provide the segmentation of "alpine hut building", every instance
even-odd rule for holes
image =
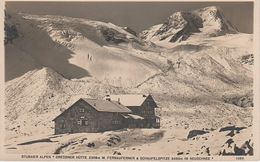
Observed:
[[[154,110],[157,106],[151,95],[107,95],[103,100],[97,99],[81,98],[73,104],[60,114],[53,120],[55,124],[55,134],[74,133],[79,133],[86,132],[91,133],[102,132],[111,130],[115,130],[125,128],[160,128],[160,119],[156,116]]]

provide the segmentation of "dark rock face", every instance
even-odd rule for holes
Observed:
[[[214,19],[211,21],[219,21],[220,28],[218,32],[220,32],[217,34],[221,35],[225,33],[236,33],[238,31],[236,27],[233,25],[232,25],[230,21],[226,19],[223,13],[222,9],[221,9],[218,7],[214,6],[210,6],[210,7],[203,8],[196,11],[195,12],[199,13],[198,15],[200,16],[204,14],[206,14],[210,16],[212,16],[210,17]],[[203,21],[205,21],[204,19]]]
[[[5,29],[4,27],[5,33],[5,44],[12,43],[12,42],[14,39],[19,37],[17,29],[15,25],[13,25],[5,24]]]
[[[5,41],[4,39],[5,44],[12,43],[14,39],[18,38],[19,36],[17,28],[15,24],[9,22],[10,19],[12,18],[11,15],[10,15],[6,13],[5,14],[5,21],[4,25],[5,37]]]
[[[183,155],[185,153],[183,152],[178,152],[177,155]]]
[[[234,143],[233,139],[231,138],[227,140],[225,144],[228,144],[228,148],[231,147],[231,144]]]
[[[188,39],[192,33],[195,33],[200,32],[199,28],[203,27],[202,20],[201,18],[196,15],[191,14],[193,13],[187,12],[180,13],[182,14],[183,19],[187,22],[184,24],[186,24],[184,28],[175,34],[170,40],[170,42],[175,42],[180,39],[180,41],[184,41]]]
[[[139,48],[145,48],[147,46],[152,46],[152,44],[145,44],[145,42],[141,41],[136,37],[133,37],[137,35],[132,29],[128,28],[122,28],[131,34],[134,35],[132,38],[128,38],[127,35],[128,34],[122,33],[114,29],[103,26],[99,26],[98,28],[98,32],[104,37],[105,41],[106,41],[111,44],[129,43],[132,43],[133,47],[139,46]]]
[[[113,29],[104,27],[100,27],[99,30],[104,37],[104,39],[108,42],[114,43],[116,44],[128,42],[127,38],[126,40],[126,35],[118,32],[119,31],[117,31]]]
[[[121,142],[121,138],[117,135],[114,135],[110,137],[107,141],[107,146],[112,146],[116,145]]]
[[[248,127],[240,127],[232,126],[228,126],[220,129],[219,132],[227,132],[226,136],[230,136],[230,138],[226,141],[222,147],[222,148],[219,153],[219,155],[225,156],[230,155],[232,156],[235,155],[245,156],[248,155],[252,156],[253,154],[253,143],[250,139],[246,140],[241,146],[241,142],[239,145],[237,139],[233,138],[235,136],[240,133],[240,131],[247,128]]]
[[[246,128],[247,127],[242,127],[230,126],[226,126],[228,127],[224,127],[219,130],[219,132],[228,131],[237,131],[237,132],[241,131],[241,130]]]
[[[191,130],[188,135],[187,138],[189,139],[198,135],[203,135],[204,134],[209,133],[209,132],[201,130]]]
[[[240,156],[253,156],[254,154],[253,144],[250,138],[249,140],[248,140],[244,142],[244,144],[240,147],[237,146],[232,139],[230,141],[230,139],[225,143],[229,142],[228,145],[232,150],[233,151],[226,151],[226,148],[225,148],[221,151],[220,151],[219,155],[228,156],[235,156],[233,155]],[[231,144],[234,143],[234,144],[232,147]]]
[[[128,27],[123,27],[124,30],[131,34],[135,36],[137,36],[137,33],[132,29]]]
[[[232,130],[225,136],[228,136],[233,137],[235,134],[234,130]]]
[[[94,147],[95,147],[95,143],[91,142],[92,143],[88,143],[87,146],[87,147],[91,147],[89,148]]]
[[[236,105],[237,106],[245,108],[250,107],[254,107],[253,98],[253,94],[247,94],[243,96],[236,96],[230,97],[224,96],[223,98],[224,102]]]
[[[242,56],[240,61],[242,64],[246,64],[253,65],[254,63],[254,55],[252,54],[248,54],[250,55],[246,55]]]
[[[162,26],[155,34],[156,35],[162,35],[170,30],[175,29],[177,29],[175,30],[182,29],[174,35],[173,36],[170,41],[171,42],[176,42],[180,37],[182,40],[186,40],[193,32],[199,32],[199,28],[203,26],[202,23],[202,19],[199,17],[195,15],[190,12],[177,12],[168,18],[167,20]],[[169,36],[167,35],[166,35],[160,38],[162,39],[159,40],[163,40],[167,38]]]

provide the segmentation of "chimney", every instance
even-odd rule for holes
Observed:
[[[110,101],[111,101],[110,95],[106,95],[105,98],[105,100]]]
[[[118,98],[118,102],[120,105],[120,98]]]

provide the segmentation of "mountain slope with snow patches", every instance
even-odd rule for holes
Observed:
[[[100,80],[105,80],[104,76],[112,80],[120,80],[118,84],[127,84],[127,81],[133,79],[137,81],[141,81],[154,74],[160,70],[151,62],[143,58],[142,59],[132,55],[127,52],[128,44],[134,46],[139,43],[141,47],[145,47],[139,39],[122,28],[110,23],[105,23],[96,21],[72,18],[53,16],[18,15],[11,17],[9,21],[13,21],[16,26],[19,36],[20,37],[14,39],[13,42],[6,45],[6,60],[8,67],[6,80],[22,75],[22,70],[15,70],[15,67],[11,67],[12,63],[15,59],[12,59],[12,55],[20,55],[19,53],[25,54],[28,57],[33,58],[30,60],[26,59],[20,64],[36,64],[41,66],[50,67],[68,79],[78,78],[94,77]],[[118,46],[126,49],[119,53],[104,47],[105,46]],[[19,69],[23,69],[22,65]]]

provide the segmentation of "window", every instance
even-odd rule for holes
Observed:
[[[156,123],[160,123],[160,118],[156,118]]]
[[[78,125],[82,125],[82,120],[78,120],[77,123]]]
[[[61,129],[64,129],[65,127],[65,120],[63,118],[61,121]]]
[[[79,112],[83,113],[84,112],[84,108],[80,108],[79,111]]]
[[[116,125],[120,124],[120,121],[118,120],[114,120],[113,119],[112,124]]]
[[[89,124],[88,120],[84,120],[84,124],[85,126],[89,125]]]
[[[85,126],[89,125],[89,121],[87,120],[78,120],[77,123],[78,125]]]
[[[62,123],[61,126],[62,129],[65,129],[65,123]]]

